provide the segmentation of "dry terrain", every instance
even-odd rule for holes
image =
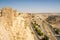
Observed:
[[[34,35],[33,33],[32,35],[32,32],[30,28],[30,24],[31,16],[30,14],[22,14],[18,12],[17,11],[12,9],[13,8],[2,8],[0,14],[0,40],[35,40]]]

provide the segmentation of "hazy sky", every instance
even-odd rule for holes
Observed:
[[[60,0],[0,0],[0,9],[4,7],[10,7],[14,9],[17,9],[18,11],[27,12],[60,12]]]

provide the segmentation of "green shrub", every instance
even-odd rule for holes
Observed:
[[[55,32],[58,34],[60,34],[60,30],[59,29],[55,29]]]
[[[33,26],[38,35],[42,36],[43,34],[40,29],[39,26],[41,25],[39,25],[35,23],[34,22]]]
[[[43,40],[49,40],[49,37],[45,35],[43,36],[45,37],[41,39]]]

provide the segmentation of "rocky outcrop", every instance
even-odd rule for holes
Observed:
[[[0,40],[35,40],[34,37],[34,35],[30,32],[32,32],[30,28],[30,24],[31,16],[30,14],[23,14],[19,13],[15,10],[14,10],[11,8],[2,8],[0,14]]]

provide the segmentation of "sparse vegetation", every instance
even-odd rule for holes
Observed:
[[[53,15],[49,16],[46,20],[47,22],[52,23],[54,22],[52,21],[56,21],[56,16]]]
[[[60,34],[60,29],[54,28],[54,30],[56,34]]]
[[[39,27],[41,26],[35,23],[37,22],[35,20],[33,24],[32,22],[32,24],[35,30],[39,36],[43,36],[42,39],[43,40],[49,40],[49,37],[48,36],[43,34]]]
[[[43,34],[40,29],[38,24],[34,23],[32,23],[34,28],[38,35],[42,36]]]
[[[43,40],[49,40],[49,37],[45,35],[44,36],[42,39]]]
[[[59,25],[60,21],[60,16],[56,15],[50,15],[50,17],[49,15],[47,19],[46,17],[46,21],[50,23],[51,24],[57,24],[58,23]]]

